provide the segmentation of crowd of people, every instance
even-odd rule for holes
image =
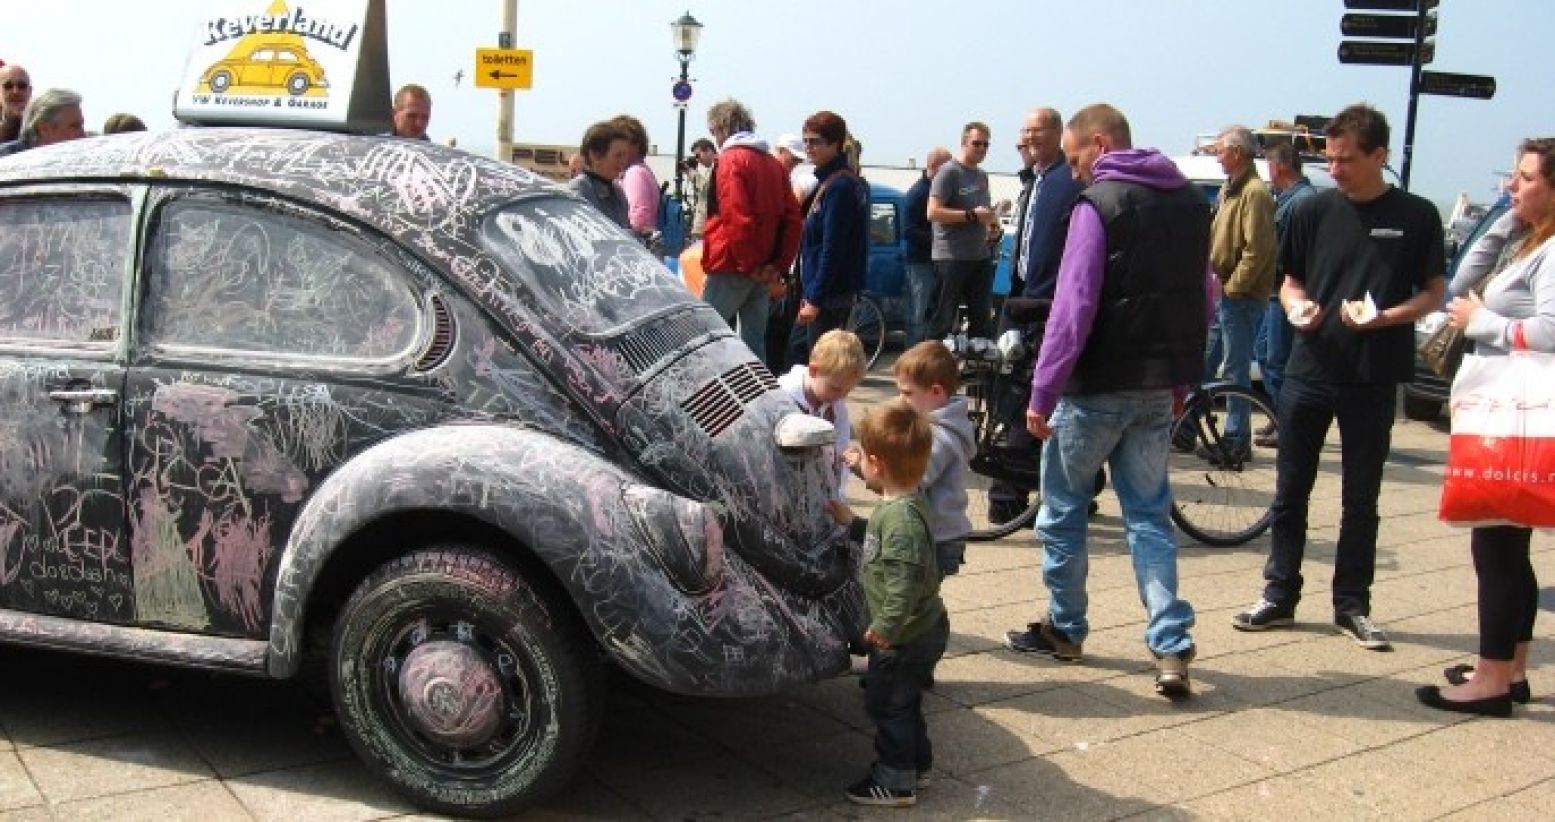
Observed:
[[[1009,649],[1080,663],[1088,633],[1088,512],[1100,470],[1110,468],[1147,620],[1143,641],[1156,664],[1156,692],[1173,699],[1189,696],[1195,610],[1180,596],[1167,469],[1172,419],[1188,388],[1216,376],[1247,386],[1255,360],[1277,409],[1278,426],[1252,430],[1247,407],[1231,407],[1222,450],[1198,454],[1210,461],[1252,459],[1255,449],[1273,449],[1277,476],[1270,550],[1261,597],[1231,620],[1239,631],[1265,631],[1293,626],[1301,592],[1310,497],[1329,428],[1338,423],[1342,458],[1341,515],[1331,599],[1333,624],[1365,650],[1389,650],[1391,640],[1371,616],[1380,495],[1399,383],[1413,379],[1414,321],[1443,305],[1446,288],[1443,226],[1434,205],[1385,181],[1390,129],[1382,113],[1364,103],[1344,109],[1325,128],[1326,160],[1335,188],[1316,190],[1291,143],[1261,144],[1245,126],[1225,129],[1215,147],[1226,180],[1213,204],[1156,150],[1136,148],[1125,115],[1098,103],[1065,120],[1052,108],[1033,109],[1019,132],[1022,190],[1016,205],[1011,295],[1040,301],[1040,346],[1022,427],[1039,453],[1043,505],[1035,524],[1048,600],[1039,619],[1006,634]],[[974,121],[963,127],[958,152],[932,149],[906,199],[908,349],[894,365],[899,398],[867,412],[844,459],[886,500],[865,525],[838,501],[833,515],[861,540],[867,605],[865,703],[876,724],[876,764],[846,795],[864,804],[911,805],[934,760],[920,706],[949,627],[938,583],[964,563],[966,463],[974,446],[956,391],[956,362],[939,340],[961,316],[973,334],[986,336],[1013,323],[992,309],[990,251],[1000,232],[983,170],[992,130]],[[745,107],[730,100],[711,109],[706,157],[705,297],[758,355],[779,369],[798,362],[785,380],[804,409],[839,409],[861,373],[854,360],[840,374],[832,348],[867,267],[867,192],[845,156],[846,123],[830,111],[807,117],[800,140],[816,182],[808,191],[789,183],[781,145],[768,148]],[[1555,142],[1535,140],[1522,146],[1511,216],[1471,255],[1450,314],[1487,351],[1512,348],[1512,334],[1533,350],[1555,350],[1555,292],[1542,254],[1530,257],[1555,231]],[[1473,551],[1481,582],[1481,645],[1478,663],[1444,670],[1450,688],[1419,688],[1419,700],[1442,710],[1503,715],[1529,698],[1525,667],[1537,600],[1526,527],[1475,528]],[[770,287],[798,259],[796,329],[783,361],[764,341]],[[1481,298],[1467,289],[1493,268],[1516,268]]]
[[[0,64],[0,151],[0,157],[34,148],[89,136],[82,111],[82,97],[75,92],[61,88],[49,88],[34,95],[31,77],[24,67],[16,64]],[[106,118],[101,130],[102,134],[147,130],[145,124],[133,114],[117,113]]]

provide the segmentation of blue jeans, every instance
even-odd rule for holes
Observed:
[[[770,307],[767,286],[750,277],[731,272],[727,273],[707,273],[702,298],[712,306],[732,329],[737,328],[741,339],[760,360],[766,361],[766,329]]]
[[[1266,301],[1261,299],[1223,297],[1217,307],[1217,318],[1220,331],[1220,342],[1224,352],[1224,367],[1223,372],[1212,347],[1206,347],[1205,377],[1212,380],[1217,372],[1221,372],[1221,377],[1245,388],[1250,388],[1253,345],[1258,323],[1266,309]],[[1249,442],[1249,409],[1246,401],[1232,400],[1223,437],[1230,444]]]
[[[876,725],[875,746],[877,758],[871,772],[877,783],[894,790],[910,790],[915,788],[917,773],[930,770],[933,762],[933,752],[922,710],[922,692],[932,684],[934,668],[946,649],[949,632],[948,617],[941,617],[934,627],[910,641],[885,650],[871,649],[868,656],[869,665],[863,681],[866,712]]]
[[[1161,656],[1182,652],[1194,644],[1187,630],[1195,624],[1192,606],[1178,596],[1177,549],[1170,513],[1172,501],[1167,475],[1169,431],[1172,420],[1172,391],[1148,390],[1062,397],[1049,422],[1055,432],[1041,449],[1042,506],[1036,522],[1036,533],[1044,549],[1043,576],[1049,590],[1051,623],[1078,645],[1088,635],[1086,580],[1088,569],[1087,540],[1089,503],[1095,491],[1096,474],[1104,463],[1110,465],[1113,486],[1120,501],[1139,594],[1148,614],[1145,641],[1151,651]]]
[[[1274,297],[1270,301],[1260,329],[1260,337],[1265,343],[1258,359],[1264,387],[1277,408],[1280,389],[1283,384],[1285,365],[1288,360],[1293,342],[1294,331],[1286,317],[1278,298]]]
[[[1280,441],[1276,459],[1276,491],[1272,508],[1271,547],[1265,570],[1264,599],[1293,610],[1300,600],[1304,580],[1300,572],[1307,535],[1310,498],[1329,427],[1337,420],[1341,447],[1341,508],[1331,591],[1334,614],[1370,615],[1370,590],[1374,577],[1378,526],[1378,501],[1393,428],[1397,386],[1393,383],[1340,385],[1292,379],[1285,383],[1277,413]]]
[[[932,261],[910,262],[905,264],[905,280],[907,301],[906,334],[906,344],[909,348],[927,337],[930,316],[937,304],[939,281]]]

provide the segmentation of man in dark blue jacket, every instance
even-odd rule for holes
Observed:
[[[927,213],[932,178],[951,155],[943,146],[929,150],[921,177],[905,193],[903,223],[906,242],[905,267],[907,296],[906,347],[910,348],[924,339],[927,332],[928,315],[937,303],[938,280],[931,259],[932,228]]]
[[[1084,186],[1075,177],[1061,148],[1062,118],[1053,108],[1038,108],[1029,115],[1022,130],[1022,140],[1035,156],[1033,190],[1024,214],[1024,222],[1019,226],[1017,268],[1012,274],[1024,284],[1020,295],[1033,298],[1053,299],[1059,265],[1068,228],[1070,212]]]

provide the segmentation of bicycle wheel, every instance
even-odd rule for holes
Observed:
[[[1173,500],[1172,519],[1188,536],[1207,545],[1222,547],[1241,545],[1261,535],[1271,524],[1276,478],[1276,448],[1233,443],[1224,440],[1224,427],[1228,419],[1228,401],[1246,400],[1250,415],[1249,434],[1269,433],[1277,441],[1276,414],[1262,395],[1235,385],[1216,385],[1205,388],[1189,399],[1184,413],[1173,423],[1168,471]]]
[[[867,368],[873,368],[883,349],[886,335],[886,326],[883,313],[878,303],[867,295],[860,294],[856,300],[848,318],[846,329],[859,337],[867,359]]]
[[[1019,451],[1001,447],[1006,435],[1006,423],[991,412],[990,383],[979,380],[967,383],[966,394],[969,410],[976,434],[977,452],[971,460],[967,483],[967,513],[973,527],[966,541],[982,542],[1000,539],[1032,524],[1040,507],[1038,453],[1035,445]],[[998,501],[993,495],[995,486],[1002,483],[1006,487],[1000,490],[1007,498]],[[1013,493],[1015,500],[1008,498]]]

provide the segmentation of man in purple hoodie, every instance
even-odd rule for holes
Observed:
[[[1047,441],[1041,456],[1043,503],[1035,528],[1044,550],[1043,576],[1050,595],[1047,617],[1005,635],[1011,650],[1044,654],[1062,661],[1079,661],[1086,633],[1087,511],[1097,470],[1108,462],[1122,509],[1139,592],[1149,617],[1144,640],[1157,662],[1156,692],[1175,699],[1189,694],[1187,666],[1196,650],[1188,630],[1194,623],[1194,609],[1177,594],[1177,547],[1171,521],[1167,461],[1175,390],[1201,381],[1210,285],[1208,203],[1167,157],[1152,149],[1133,149],[1128,121],[1112,106],[1097,103],[1080,111],[1066,125],[1062,145],[1076,176],[1086,187],[1073,209],[1026,417],[1031,435]]]

